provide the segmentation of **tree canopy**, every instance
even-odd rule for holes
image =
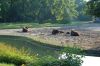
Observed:
[[[100,0],[90,0],[87,4],[87,12],[88,14],[96,17],[100,17]]]
[[[7,22],[12,21],[34,21],[32,20],[38,21],[53,20],[53,21],[58,20],[68,20],[73,18],[77,16],[77,12],[76,8],[77,6],[75,2],[75,0],[0,0],[0,21],[9,21]]]

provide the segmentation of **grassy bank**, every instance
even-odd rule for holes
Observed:
[[[44,56],[40,57],[35,55],[34,53],[34,55],[29,53],[27,50],[23,49],[18,49],[12,46],[2,43],[0,43],[0,65],[5,66],[16,66],[14,65],[19,66],[74,66],[72,65],[76,66],[80,66],[82,62],[81,57],[76,56],[78,55],[73,55],[70,53],[67,54],[67,58],[62,60],[60,60],[54,57],[49,55],[50,56]]]
[[[58,52],[62,50],[64,47],[58,46],[59,45],[52,43],[54,44],[49,44],[49,40],[48,40],[44,42],[43,41],[43,40],[38,39],[40,40],[34,40],[39,38],[34,37],[36,38],[32,39],[34,38],[31,39],[26,37],[16,36],[0,35],[0,43],[4,43],[5,44],[10,45],[19,49],[23,48],[24,49],[28,51],[29,53],[34,54],[39,54],[39,56],[43,56],[50,55],[56,57],[57,57],[59,53]],[[73,50],[76,50],[73,48],[72,46]]]
[[[25,38],[27,37],[14,36],[10,36],[0,35],[0,43],[5,43],[5,44],[13,46],[19,49],[21,48],[25,48],[26,51],[27,49],[30,53],[37,54],[38,52],[39,56],[43,56],[48,55],[57,56],[58,52],[57,54],[58,49],[60,49],[60,47],[50,45],[36,41],[32,40],[34,39]]]
[[[60,26],[73,25],[79,25],[84,23],[86,22],[82,22],[76,21],[78,22],[72,22],[68,23],[66,22],[65,24],[59,23],[42,23],[42,24],[31,22],[26,23],[24,22],[19,22],[13,23],[15,22],[7,23],[0,23],[0,29],[12,29],[21,28],[25,26],[28,26],[30,28],[34,28],[47,27],[55,27]]]
[[[28,52],[23,49],[19,49],[21,50],[16,49],[16,48],[9,45],[7,45],[3,43],[1,43],[0,46],[0,62],[4,63],[2,62],[8,63],[12,63],[18,65],[27,64],[25,63],[35,62],[35,59],[38,59],[34,56],[36,55],[30,55],[29,52]]]

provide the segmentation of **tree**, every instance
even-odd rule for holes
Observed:
[[[87,4],[87,14],[97,17],[100,17],[100,0],[90,0]]]
[[[0,0],[0,21],[6,21],[7,19],[7,15],[9,7],[9,3],[8,5],[9,0]]]
[[[77,11],[76,11],[76,4],[75,4],[75,0],[43,0],[41,2],[42,5],[41,5],[41,8],[40,11],[42,11],[43,16],[45,16],[44,19],[45,17],[48,17],[48,19],[52,19],[52,20],[68,20],[69,18],[71,19],[72,18],[77,16]],[[43,11],[42,10],[43,10]],[[43,12],[44,12],[44,13]],[[42,17],[43,18],[43,17]]]
[[[1,16],[3,21],[10,21],[8,22],[13,21],[11,22],[15,21],[13,22],[18,21],[41,21],[41,22],[46,20],[50,20],[54,21],[59,20],[63,20],[65,21],[73,18],[77,16],[77,14],[75,0],[0,0],[1,7],[0,16]]]

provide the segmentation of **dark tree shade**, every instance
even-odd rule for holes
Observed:
[[[90,0],[87,4],[87,12],[88,14],[96,17],[100,17],[100,0]]]
[[[40,22],[47,20],[53,20],[51,21],[60,20],[68,20],[73,18],[77,16],[77,14],[76,7],[77,7],[75,3],[75,0],[0,0],[0,20],[5,21],[3,22],[10,21],[42,21]]]

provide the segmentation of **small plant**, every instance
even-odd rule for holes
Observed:
[[[48,56],[41,58],[39,64],[40,62],[40,65],[38,64],[40,66],[81,66],[81,65],[83,61],[80,59],[84,56],[81,54],[82,52],[81,53],[82,50],[78,48],[73,47],[75,48],[68,47],[67,48],[63,48],[65,49],[63,50],[59,53],[65,52],[66,53],[66,57],[68,58],[64,59],[60,59],[60,60],[57,58],[51,57],[53,56]],[[81,55],[76,55],[80,53]],[[75,54],[74,55],[74,53],[75,53]]]
[[[82,49],[78,47],[74,46],[75,47],[66,47],[59,52],[60,53],[64,52],[67,53],[73,54],[84,55],[85,54],[83,50],[84,49]]]

